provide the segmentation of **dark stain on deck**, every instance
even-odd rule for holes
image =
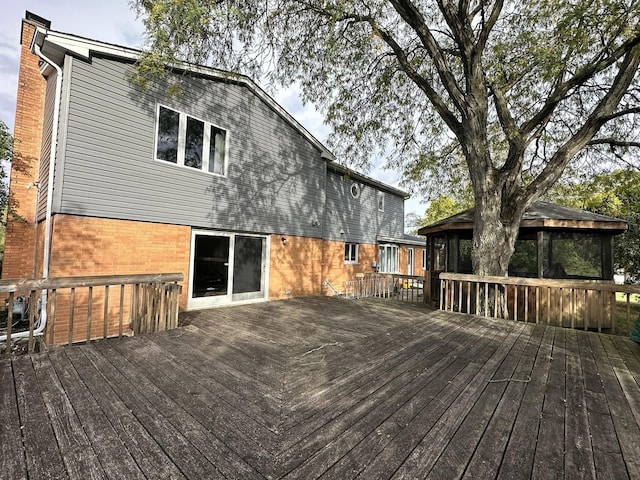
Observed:
[[[386,301],[307,298],[187,313],[182,317],[187,326],[168,332],[105,341],[0,361],[0,478],[170,478],[405,479],[640,478],[640,346],[620,337],[432,311],[423,307]]]

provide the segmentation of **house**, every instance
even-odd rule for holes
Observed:
[[[341,166],[330,152],[254,82],[244,76],[190,64],[175,64],[166,79],[144,90],[130,80],[139,51],[51,30],[49,21],[27,12],[22,24],[20,69],[15,127],[16,153],[11,172],[10,195],[22,220],[8,224],[2,278],[75,276],[172,272],[184,273],[185,283],[179,306],[189,310],[239,302],[261,301],[308,295],[333,294],[326,281],[341,291],[345,281],[366,272],[422,274],[424,266],[414,261],[423,256],[424,242],[404,237],[403,228],[405,192]],[[177,83],[181,93],[168,96],[169,88]]]

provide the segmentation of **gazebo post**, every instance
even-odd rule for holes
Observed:
[[[537,264],[538,278],[544,278],[544,232],[540,229],[537,233]]]

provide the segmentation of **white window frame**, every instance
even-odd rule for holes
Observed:
[[[379,273],[384,273],[395,274],[399,273],[399,249],[398,245],[392,244],[381,244],[379,247],[379,260],[378,264],[379,268]]]
[[[422,248],[422,268],[423,270],[427,270],[427,251],[425,247],[423,250]]]
[[[358,264],[359,262],[358,256],[359,250],[359,245],[355,243],[345,242],[345,247],[344,264]],[[356,257],[354,260],[350,260],[352,256]],[[347,248],[349,248],[349,255],[347,255]],[[355,255],[350,254],[355,253]]]
[[[164,165],[169,165],[178,166],[189,170],[202,172],[210,175],[227,177],[229,158],[229,130],[210,122],[171,107],[161,104],[157,104],[155,122],[154,155],[154,160]],[[159,120],[161,107],[170,110],[179,114],[178,140],[177,153],[177,163],[164,160],[157,157],[159,130],[160,123]],[[186,132],[187,130],[187,118],[191,118],[204,124],[202,166],[198,169],[185,165]],[[211,136],[211,127],[221,130],[225,132],[224,159],[223,172],[222,174],[209,171]]]
[[[377,203],[378,211],[380,212],[384,212],[385,206],[385,193],[381,191],[377,191]]]

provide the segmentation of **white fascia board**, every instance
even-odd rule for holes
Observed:
[[[410,239],[385,236],[381,235],[377,235],[376,239],[378,244],[398,244],[414,246],[419,247],[425,247],[425,241],[421,241]]]

